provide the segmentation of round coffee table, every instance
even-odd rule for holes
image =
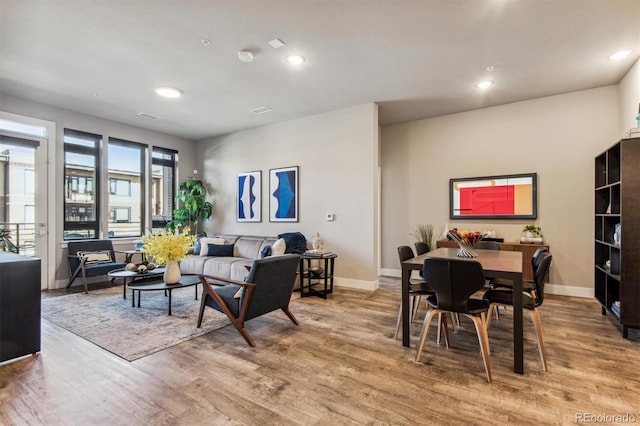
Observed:
[[[120,277],[123,281],[123,298],[126,299],[127,280],[130,279],[130,284],[137,280],[145,280],[149,278],[156,277],[164,274],[165,270],[165,267],[159,267],[144,273],[140,273],[122,268],[113,270],[107,273],[112,280]]]
[[[197,290],[197,286],[200,282],[199,278],[195,275],[183,275],[178,283],[172,284],[168,284],[164,282],[156,283],[149,283],[145,284],[141,283],[137,284],[132,282],[126,286],[132,290],[132,307],[135,307],[135,292],[138,291],[138,308],[140,307],[141,291],[156,291],[163,290],[168,293],[168,315],[172,315],[171,308],[171,298],[172,290],[186,287],[195,286],[195,300],[198,300]]]

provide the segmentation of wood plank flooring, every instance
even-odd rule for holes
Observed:
[[[290,308],[302,324],[297,328],[280,312],[249,321],[246,326],[258,345],[251,349],[231,325],[130,363],[43,319],[41,354],[0,366],[0,425],[272,425],[335,425],[363,424],[382,425],[449,424],[576,424],[577,415],[632,415],[640,423],[640,333],[633,329],[627,341],[609,319],[600,315],[600,307],[594,300],[554,296],[548,296],[540,310],[548,349],[548,372],[541,371],[531,319],[525,312],[525,375],[512,373],[511,311],[502,311],[501,320],[493,320],[489,331],[493,384],[486,381],[475,330],[470,320],[462,319],[462,328],[451,336],[451,349],[435,345],[435,323],[419,364],[413,361],[421,323],[415,322],[412,329],[412,348],[405,348],[393,337],[400,296],[400,280],[381,276],[381,288],[374,292],[338,288],[329,300],[295,297]]]

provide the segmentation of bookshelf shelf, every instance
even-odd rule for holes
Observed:
[[[638,201],[640,190],[640,170],[637,165],[640,160],[640,138],[627,138],[619,141],[595,158],[594,231],[594,292],[596,299],[600,302],[602,315],[609,313],[622,327],[622,336],[628,338],[628,328],[640,328],[640,248],[640,207]],[[618,223],[620,227],[619,236],[615,236]]]

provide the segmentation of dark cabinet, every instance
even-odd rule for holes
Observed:
[[[640,138],[630,138],[621,140],[595,158],[595,185],[594,274],[594,295],[602,306],[601,314],[612,313],[621,325],[623,337],[628,337],[628,328],[640,328],[640,233],[640,146]]]
[[[0,251],[0,362],[39,352],[41,347],[41,270],[40,259]]]

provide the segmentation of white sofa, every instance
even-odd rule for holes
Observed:
[[[180,269],[182,274],[202,274],[216,276],[229,279],[243,281],[248,273],[248,268],[255,259],[259,258],[262,251],[266,246],[272,246],[276,241],[278,237],[250,236],[227,234],[223,234],[212,238],[224,239],[224,244],[233,244],[233,256],[202,256],[197,253],[193,254],[180,262]]]

